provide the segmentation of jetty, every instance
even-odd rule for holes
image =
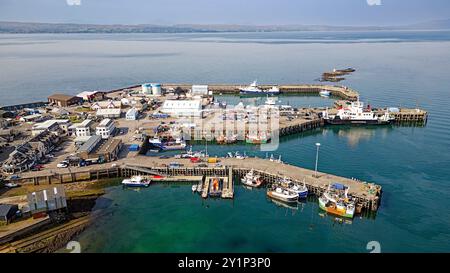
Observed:
[[[367,211],[378,211],[382,190],[381,185],[320,172],[315,176],[315,171],[279,162],[255,157],[242,159],[232,158],[220,158],[221,167],[211,163],[206,167],[201,167],[187,159],[171,158],[158,158],[142,156],[131,158],[122,159],[117,162],[117,166],[108,168],[100,165],[93,165],[86,167],[75,167],[70,170],[65,169],[57,170],[47,170],[24,173],[15,183],[32,183],[36,185],[59,183],[73,183],[79,181],[96,180],[110,178],[130,177],[134,175],[152,175],[156,173],[166,177],[165,182],[175,182],[187,181],[191,183],[199,183],[204,180],[202,198],[208,198],[209,180],[200,177],[219,177],[224,178],[222,198],[234,198],[234,180],[243,176],[252,169],[269,185],[274,182],[287,176],[294,181],[300,183],[304,181],[310,193],[319,196],[333,183],[340,183],[349,187],[349,194],[355,198],[358,206]],[[173,162],[177,162],[183,167],[168,167]]]

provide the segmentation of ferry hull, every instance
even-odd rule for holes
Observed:
[[[248,91],[240,90],[240,94],[242,95],[255,96],[261,96],[272,95],[276,95],[280,94],[280,92],[274,91],[264,91],[260,92],[254,91]]]
[[[391,121],[387,121],[371,120],[352,120],[334,119],[325,119],[325,123],[327,124],[334,125],[386,125],[391,124]]]

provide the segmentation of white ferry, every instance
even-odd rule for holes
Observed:
[[[363,103],[358,100],[358,101],[353,102],[349,105],[339,109],[336,114],[329,114],[328,109],[322,112],[322,116],[326,123],[334,125],[351,124],[373,124],[378,125],[389,124],[395,119],[391,117],[386,110],[383,115],[379,115],[369,107],[365,109]]]

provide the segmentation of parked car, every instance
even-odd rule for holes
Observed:
[[[67,161],[63,161],[57,164],[57,168],[67,168],[69,165]]]
[[[204,168],[202,167],[208,167],[208,165],[204,163],[199,164],[196,166],[200,167]]]
[[[162,155],[164,156],[161,156],[158,158],[163,159],[167,159],[171,157],[167,155]]]

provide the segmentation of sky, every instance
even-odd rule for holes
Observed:
[[[450,18],[450,0],[444,0],[0,0],[0,21],[63,23],[122,24],[161,24],[165,25],[178,24],[235,24],[258,25],[284,25],[288,24],[321,25],[382,26],[391,25],[403,25]]]

